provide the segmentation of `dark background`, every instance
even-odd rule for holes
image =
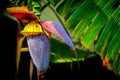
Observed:
[[[78,67],[78,63],[76,62],[71,63],[73,64],[72,70],[70,66],[72,64],[70,63],[49,63],[50,66],[47,71],[44,75],[45,80],[120,80],[120,77],[113,72],[102,66],[102,62],[100,58],[101,57],[97,55],[97,56],[86,59],[83,63],[83,61],[78,62],[80,63],[80,70]],[[29,53],[24,52],[24,53],[21,54],[20,67],[18,75],[18,80],[29,80],[29,61],[30,57]],[[36,68],[34,68],[33,75],[33,80],[37,80]],[[42,79],[40,78],[40,80],[44,80]]]

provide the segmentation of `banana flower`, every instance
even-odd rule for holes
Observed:
[[[26,38],[27,36],[27,41],[29,52],[33,62],[36,67],[38,71],[38,72],[42,72],[45,73],[48,67],[50,59],[50,53],[51,47],[50,42],[51,34],[55,35],[62,40],[68,45],[70,46],[73,51],[75,51],[75,47],[68,33],[64,28],[64,27],[57,23],[52,21],[40,21],[36,15],[31,11],[29,11],[28,6],[15,6],[17,7],[13,7],[7,8],[7,12],[11,15],[15,17],[21,22],[24,24],[25,24],[25,26],[23,30],[21,32]]]

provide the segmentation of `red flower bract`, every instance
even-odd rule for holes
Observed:
[[[19,6],[15,7],[7,8],[7,12],[11,15],[17,18],[17,19],[25,24],[26,24],[32,21],[39,22],[39,20],[35,14],[31,11],[29,11],[27,6]]]

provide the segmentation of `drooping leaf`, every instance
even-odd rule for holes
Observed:
[[[120,70],[120,56],[118,55],[115,63],[114,64],[113,69],[118,76],[119,76],[120,72],[119,68]]]
[[[91,11],[90,11],[88,15],[84,16],[86,17],[80,21],[76,27],[73,32],[74,32],[75,38],[78,40],[81,36],[84,31],[84,30],[88,27],[86,26],[90,24],[92,19],[95,17],[98,12],[98,7],[94,6],[96,7],[93,7]]]
[[[55,19],[57,18],[55,14],[58,14],[60,18],[64,21],[65,25],[72,35],[72,39],[74,40],[75,45],[77,48],[84,47],[88,48],[89,50],[92,48],[92,50],[98,53],[103,58],[104,58],[108,55],[110,56],[106,58],[111,59],[107,61],[110,61],[111,69],[115,69],[113,70],[120,74],[120,68],[119,61],[120,63],[119,51],[120,53],[119,46],[119,40],[118,36],[114,36],[118,33],[118,31],[120,24],[120,16],[119,18],[120,11],[120,7],[119,5],[120,1],[118,0],[69,0],[47,0],[48,1],[51,2],[45,7],[43,6],[41,14],[41,19],[39,19],[45,21],[50,20],[52,20],[56,22],[60,22],[60,19]],[[53,55],[51,60],[53,61],[51,62],[59,62],[59,58],[57,57],[61,57],[61,60],[64,60],[64,56],[66,60],[66,54],[61,54],[65,52],[63,51],[62,53],[62,47],[56,46],[57,45],[53,45],[52,49]],[[69,54],[70,52],[71,51],[67,51],[68,47],[63,47],[67,50],[64,51]],[[33,0],[28,0],[29,3],[32,4]],[[39,13],[39,10],[38,9],[34,10],[38,13]],[[52,9],[48,6],[52,6],[53,9]],[[58,49],[57,50],[54,48],[58,47]],[[33,6],[34,5],[29,6],[32,8]],[[44,2],[43,0],[39,1],[42,2]],[[82,44],[81,46],[81,42],[82,40]],[[96,46],[95,48],[92,47]],[[96,43],[96,44],[94,43],[95,41]],[[80,54],[79,58],[81,56]],[[73,58],[75,57],[73,56],[72,56]],[[34,0],[37,1],[39,0]],[[113,40],[116,39],[118,40]],[[55,44],[57,43],[56,41]],[[47,3],[43,3],[45,4]],[[54,40],[53,43],[54,44]],[[80,50],[79,48],[78,50]]]
[[[107,55],[109,59],[109,60],[114,61],[115,60],[115,56],[117,56],[118,51],[119,53],[120,47],[120,26],[119,28],[112,39],[110,45],[109,45],[107,53],[109,53]]]
[[[87,11],[85,15],[84,13],[82,12],[87,9],[89,9],[91,9],[87,7],[90,5],[92,5],[91,2],[91,0],[86,0],[83,2],[82,3],[73,13],[72,15],[71,13],[71,15],[67,20],[65,23],[66,23],[66,26],[68,26],[70,30],[73,30],[78,23],[82,18],[84,15],[85,17],[87,13],[90,11],[88,10],[88,12]],[[79,19],[78,17],[79,15]],[[74,22],[73,23],[73,21],[74,21]]]
[[[81,42],[85,47],[89,49],[94,42],[94,41],[102,28],[104,25],[107,19],[104,15],[100,14],[95,18],[95,21],[91,24],[90,29],[89,27],[85,34],[82,40],[81,41]],[[99,22],[101,23],[98,23]]]
[[[70,34],[73,34],[74,42],[79,43],[75,45],[78,46],[82,44],[82,46],[83,46],[90,50],[93,46],[97,46],[93,49],[95,49],[95,53],[96,52],[102,57],[100,58],[105,58],[107,55],[108,61],[110,61],[111,69],[113,69],[120,74],[119,63],[118,64],[119,60],[118,61],[119,57],[119,35],[118,31],[120,26],[120,16],[119,18],[120,12],[120,7],[119,5],[120,1],[118,0],[112,1],[114,0],[85,0],[79,1],[75,0],[79,3],[76,4],[75,1],[67,2],[67,0],[62,2],[58,5],[54,5],[56,10],[63,19],[64,22],[65,20],[65,25],[70,32]],[[77,6],[77,7],[72,5],[74,4],[78,5]],[[67,10],[66,6],[69,5]],[[53,0],[54,3],[55,0]],[[80,3],[79,5],[77,4]]]
[[[106,24],[105,27],[103,30],[99,38],[98,43],[96,44],[96,51],[100,54],[100,53],[102,53],[102,56],[105,56],[106,53],[106,51],[103,52],[103,50],[106,50],[102,48],[107,48],[105,46],[111,44],[109,42],[111,40],[112,37],[112,34],[116,32],[116,30],[119,28],[118,24],[117,24],[117,19],[119,15],[119,9],[120,9],[120,7],[119,7],[113,13]],[[110,39],[108,41],[109,33],[111,35]],[[114,27],[116,27],[114,28]],[[112,31],[113,30],[113,31]],[[107,49],[106,49],[107,50]],[[104,53],[105,53],[105,54]]]

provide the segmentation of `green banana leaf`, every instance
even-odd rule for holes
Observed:
[[[36,15],[40,18],[41,21],[45,21],[50,20],[57,22],[64,26],[70,34],[70,36],[71,36],[76,48],[79,60],[83,60],[87,57],[89,57],[95,55],[94,53],[96,53],[100,55],[103,60],[106,58],[108,59],[109,63],[110,64],[106,67],[114,71],[119,75],[120,75],[120,30],[120,1],[118,0],[73,0],[41,0],[40,1],[40,4],[35,3],[39,0],[28,0],[28,5],[30,8],[30,9],[34,11]],[[64,62],[75,61],[77,60],[74,53],[70,49],[66,44],[54,36],[52,36],[51,45],[51,57],[50,61],[55,63]],[[14,0],[19,2],[18,3],[19,6],[20,4],[19,0]],[[26,4],[24,3],[26,2],[22,3],[21,4],[21,5]],[[89,54],[86,52],[89,51]],[[64,48],[64,52],[63,50]]]
[[[91,47],[93,50],[93,51],[100,55],[102,59],[105,59],[106,56],[108,60],[110,65],[106,66],[110,69],[113,70],[120,75],[119,55],[120,51],[120,9],[119,0],[84,0],[80,1],[72,0],[68,0],[56,2],[56,0],[48,0],[50,1],[50,5],[47,7],[51,7],[52,5],[54,12],[55,12],[59,15],[65,26],[70,33],[75,44],[76,43],[80,43],[75,45],[76,46],[78,46],[82,44],[86,49],[91,50]],[[94,50],[92,47],[95,46]],[[80,54],[79,57],[81,56]]]

